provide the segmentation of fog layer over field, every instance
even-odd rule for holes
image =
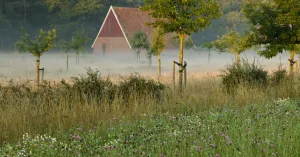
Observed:
[[[41,58],[41,68],[45,68],[45,74],[44,78],[54,80],[68,79],[73,76],[79,76],[77,75],[86,73],[86,68],[89,67],[94,70],[98,69],[102,76],[109,76],[129,75],[135,72],[145,76],[157,77],[157,59],[154,55],[152,59],[152,65],[150,69],[147,58],[142,52],[141,55],[141,61],[137,63],[135,53],[129,54],[116,53],[105,56],[90,54],[81,54],[79,64],[76,64],[74,53],[69,53],[69,70],[66,69],[66,54],[62,53],[46,52]],[[209,74],[216,75],[223,69],[226,64],[231,64],[234,59],[234,55],[227,53],[223,53],[211,52],[210,64],[208,60],[208,51],[202,50],[204,51],[185,51],[184,61],[185,59],[188,64],[188,69],[189,75],[205,76]],[[2,79],[27,80],[27,79],[31,80],[35,79],[35,57],[28,53],[26,55],[26,59],[23,59],[23,55],[19,53],[0,52],[0,75]],[[259,56],[253,51],[249,51],[241,55],[242,58],[250,61],[257,60],[267,69],[271,71],[277,69],[280,62],[287,68],[288,53],[281,54],[269,60]],[[162,55],[162,76],[171,76],[172,70],[172,61],[174,60],[178,61],[178,52],[164,52]]]

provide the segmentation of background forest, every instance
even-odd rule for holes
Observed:
[[[20,27],[24,28],[29,34],[35,34],[41,28],[46,29],[55,28],[57,31],[57,41],[62,39],[69,40],[76,29],[83,27],[87,31],[90,41],[85,47],[89,49],[103,21],[110,6],[133,7],[138,7],[142,4],[141,0],[87,0],[83,1],[73,0],[0,0],[0,50],[10,52],[15,50],[14,44],[19,38],[21,34]],[[249,28],[247,22],[245,21],[241,12],[242,0],[217,0],[223,9],[223,13],[222,17],[216,20],[212,21],[212,24],[204,30],[196,34],[193,34],[193,39],[196,45],[200,46],[202,43],[215,40],[217,35],[221,36],[232,28],[241,32]]]

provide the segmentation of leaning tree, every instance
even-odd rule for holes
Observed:
[[[43,29],[40,29],[39,34],[39,35],[34,38],[36,39],[31,39],[30,35],[23,30],[24,36],[21,36],[20,41],[19,40],[16,44],[16,46],[20,52],[25,52],[25,51],[29,52],[35,56],[36,57],[36,81],[38,85],[39,83],[39,76],[40,58],[43,53],[48,51],[52,48],[55,47],[56,34],[56,30],[54,29],[50,30],[46,33]]]
[[[177,1],[169,0],[145,0],[145,5],[139,8],[143,11],[147,11],[152,18],[154,18],[153,22],[146,23],[155,28],[159,26],[162,29],[167,33],[173,32],[177,33],[180,39],[179,66],[179,91],[182,92],[183,78],[183,72],[184,68],[183,63],[183,54],[184,40],[187,35],[191,35],[194,32],[198,32],[199,29],[203,29],[209,25],[211,20],[220,17],[221,11],[218,3],[213,0],[175,0]]]
[[[290,1],[282,0],[273,0],[269,3],[257,2],[250,2],[246,4],[244,8],[244,12],[246,17],[252,25],[252,30],[251,45],[261,45],[265,48],[259,52],[260,55],[269,58],[275,57],[279,53],[281,53],[285,51],[289,51],[290,57],[288,60],[289,64],[290,74],[294,74],[294,67],[296,62],[294,59],[295,54],[298,48],[297,48],[300,43],[300,17],[299,19],[300,11],[300,5],[298,0],[288,0]]]

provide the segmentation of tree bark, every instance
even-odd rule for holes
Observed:
[[[161,58],[159,53],[158,58],[158,69],[159,79],[161,76]]]
[[[187,34],[179,34],[180,40],[180,46],[179,61],[180,65],[179,66],[179,92],[182,93],[183,91],[183,69],[184,71],[183,66],[183,51],[184,43],[184,39],[186,35]]]
[[[292,75],[294,74],[294,59],[295,51],[293,50],[290,51],[289,66],[289,74]]]
[[[36,63],[36,82],[38,86],[39,84],[40,79],[39,74],[40,60],[40,56],[37,56]]]

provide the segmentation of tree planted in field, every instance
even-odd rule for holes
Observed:
[[[146,50],[148,53],[148,51],[150,48],[150,46],[147,35],[143,32],[139,31],[136,31],[131,41],[132,45],[132,49],[136,52],[137,58],[137,62],[141,61],[140,60],[140,53],[142,50]]]
[[[205,42],[207,43],[203,43],[202,46],[202,47],[207,49],[209,53],[208,56],[208,62],[210,65],[210,59],[211,61],[210,57],[211,59],[211,51],[214,47],[213,42]]]
[[[150,16],[154,18],[154,22],[150,22],[147,24],[155,28],[159,26],[163,31],[167,33],[174,32],[178,34],[180,41],[179,64],[180,62],[179,71],[179,91],[182,92],[183,80],[183,54],[184,40],[187,35],[191,35],[194,32],[198,32],[199,29],[203,29],[207,27],[212,19],[218,18],[221,14],[220,8],[218,3],[213,0],[175,0],[177,1],[169,0],[145,0],[145,5],[139,8],[144,11],[148,11]]]
[[[16,46],[20,52],[24,52],[27,51],[34,55],[36,57],[36,80],[38,85],[39,83],[39,72],[40,62],[40,58],[42,55],[44,53],[48,51],[52,48],[55,47],[56,31],[55,29],[50,30],[46,33],[43,29],[40,29],[38,36],[35,37],[35,39],[31,39],[29,34],[27,33],[23,30],[24,36],[21,36],[20,41],[19,40],[16,44]]]
[[[164,34],[163,30],[159,27],[157,27],[154,31],[152,37],[152,45],[153,53],[156,57],[157,55],[158,63],[158,72],[160,78],[161,76],[161,54],[164,49],[165,46],[164,41]]]
[[[84,29],[80,29],[76,31],[75,31],[70,42],[68,43],[66,42],[64,46],[65,46],[65,49],[70,49],[68,50],[73,49],[75,51],[76,55],[76,62],[78,65],[79,61],[79,57],[80,53],[84,52],[85,51],[84,47],[87,43],[89,39],[89,38],[85,30]]]
[[[64,40],[61,40],[60,43],[62,49],[66,54],[66,61],[67,71],[69,66],[68,61],[69,61],[68,58],[69,58],[68,53],[69,52],[71,48],[69,44],[69,43]]]
[[[248,36],[240,36],[238,32],[231,30],[226,34],[219,38],[215,41],[213,42],[213,46],[218,50],[221,52],[227,52],[231,53],[235,55],[235,60],[236,64],[240,64],[240,54],[249,48],[250,46],[248,42]]]
[[[294,67],[296,62],[294,58],[297,47],[300,43],[300,24],[299,19],[300,9],[300,5],[297,0],[292,0],[288,1],[282,0],[273,0],[272,3],[265,3],[259,2],[251,3],[247,3],[244,8],[244,12],[250,23],[253,25],[252,30],[253,34],[251,38],[251,45],[263,45],[264,49],[258,52],[260,55],[269,58],[275,57],[279,53],[281,53],[285,51],[289,51],[290,57],[288,60],[289,64],[290,74],[294,74]]]

